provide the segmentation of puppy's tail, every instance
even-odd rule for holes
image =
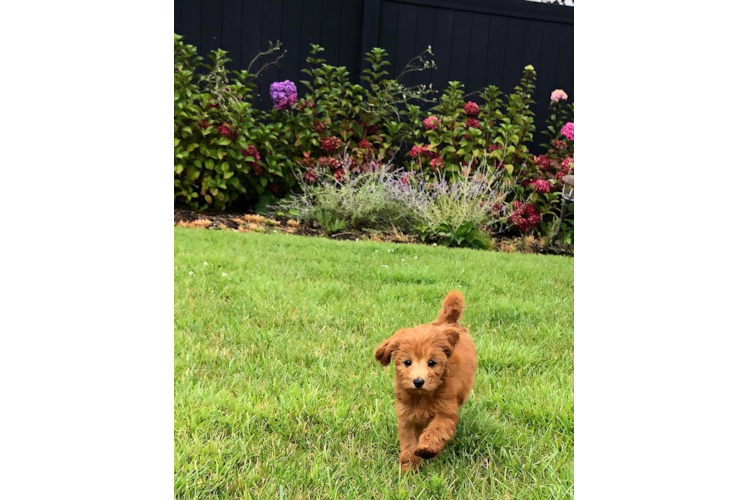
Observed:
[[[460,291],[452,290],[447,295],[443,302],[442,307],[437,318],[433,323],[435,325],[440,325],[446,323],[458,323],[464,309],[465,304],[463,295]]]

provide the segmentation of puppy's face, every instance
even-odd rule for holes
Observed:
[[[429,325],[422,325],[417,327],[401,330],[380,345],[375,354],[376,359],[385,366],[392,362],[396,365],[396,387],[411,393],[426,392],[430,393],[436,390],[442,382],[447,373],[447,364],[459,337],[459,331],[453,328],[446,328]]]

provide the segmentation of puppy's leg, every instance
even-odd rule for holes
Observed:
[[[400,452],[399,459],[402,471],[406,472],[411,469],[415,469],[421,460],[414,452],[417,446],[420,432],[416,426],[402,421],[398,421],[398,432],[400,444]]]
[[[457,428],[458,417],[456,412],[448,414],[437,414],[420,436],[418,444],[414,452],[416,456],[426,459],[432,458],[438,455],[443,449],[446,443],[450,440]]]

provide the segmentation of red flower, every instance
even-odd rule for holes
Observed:
[[[538,168],[543,171],[551,169],[551,159],[544,155],[533,157],[533,161]]]
[[[372,149],[372,145],[371,144],[368,140],[364,139],[359,142],[359,148],[364,149]]]
[[[419,146],[415,145],[414,145],[409,152],[410,156],[414,158],[423,153],[423,148]]]
[[[318,177],[317,176],[316,172],[313,170],[309,170],[305,173],[304,178],[307,182],[312,183],[316,181]]]
[[[271,182],[268,188],[270,189],[268,190],[274,194],[276,194],[279,190],[279,185]]]
[[[204,129],[208,128],[209,124],[207,120],[206,119],[202,119],[204,120],[199,121],[197,125],[199,127]]]
[[[434,170],[443,166],[443,161],[441,158],[437,157],[433,159],[432,159],[430,163],[431,168]]]
[[[320,133],[326,130],[326,127],[324,123],[320,122],[316,122],[314,125],[315,130],[319,133]]]
[[[550,184],[547,180],[541,179],[536,179],[529,183],[538,193],[546,193],[550,192],[550,188],[551,188]]]
[[[256,160],[254,161],[259,161],[261,157],[257,149],[252,145],[248,145],[247,147],[241,150],[241,152],[245,158],[246,157],[251,156]]]
[[[238,135],[232,125],[224,123],[220,126],[218,130],[221,135],[229,138],[233,141],[237,136]]]
[[[553,144],[556,149],[562,150],[566,149],[566,144],[564,141],[556,139],[556,140],[553,141]]]
[[[503,149],[502,146],[494,144],[490,144],[488,150],[489,148],[489,152],[491,152],[497,150]]]
[[[325,167],[329,168],[333,170],[340,168],[341,164],[340,160],[330,157],[322,157],[317,161],[321,167]]]
[[[424,146],[422,149],[422,153],[426,155],[428,157],[433,159],[438,157],[439,155],[438,151],[436,150],[432,150],[432,145],[431,144]]]
[[[406,185],[410,184],[410,176],[407,174],[404,175],[404,176],[400,178],[399,182],[404,185]]]
[[[372,125],[367,128],[367,132],[370,134],[374,134],[378,129],[379,128],[375,125]]]
[[[340,168],[339,167],[336,171],[335,169],[334,175],[335,179],[339,182],[343,180],[345,177],[345,173],[344,169]]]
[[[322,140],[321,143],[322,148],[326,151],[333,151],[337,150],[340,146],[340,138],[334,137],[329,137]]]
[[[479,106],[475,103],[471,101],[466,104],[463,108],[465,112],[468,116],[478,116],[479,112]]]
[[[471,119],[467,119],[465,123],[467,127],[472,128],[480,129],[480,123],[477,119],[473,118],[469,118]]]
[[[256,175],[258,176],[262,174],[262,167],[259,163],[255,163],[254,162],[253,167],[255,174]]]
[[[429,130],[433,130],[437,129],[441,122],[436,116],[430,116],[423,120],[424,127]]]
[[[518,200],[513,202],[514,212],[508,217],[509,223],[518,228],[520,232],[524,233],[539,223],[542,218],[533,204],[525,204]]]

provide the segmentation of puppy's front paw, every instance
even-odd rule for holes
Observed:
[[[427,444],[419,445],[414,452],[415,455],[424,459],[429,459],[434,457],[438,455],[441,450],[437,449],[434,447]]]
[[[399,459],[402,471],[405,472],[417,469],[418,464],[422,461],[420,458],[407,452],[400,453]]]

